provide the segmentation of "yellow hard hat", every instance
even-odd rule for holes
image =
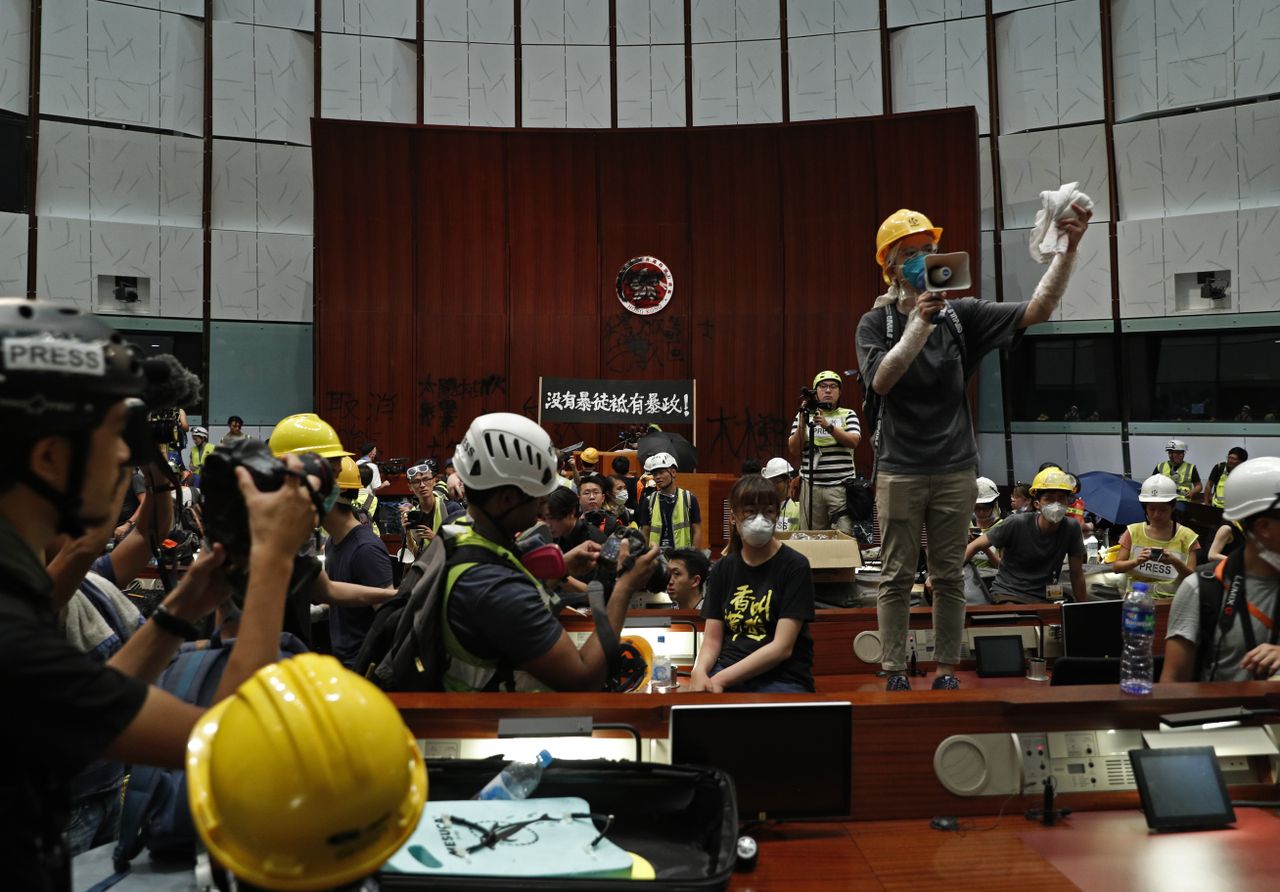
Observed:
[[[280,890],[320,890],[351,883],[372,873],[405,842],[416,826],[428,795],[424,762],[413,737],[392,702],[371,683],[342,667],[334,657],[307,653],[262,668],[235,692],[201,716],[187,743],[186,765],[189,802],[195,827],[213,857],[237,877],[254,886]]]
[[[835,381],[838,385],[842,386],[842,377],[836,372],[832,370],[827,370],[819,373],[813,378],[812,388],[816,389],[821,382],[829,380]]]
[[[878,230],[876,240],[876,261],[882,270],[882,274],[886,282],[890,281],[885,265],[886,255],[894,243],[909,235],[922,232],[931,232],[934,239],[939,240],[944,230],[940,227],[934,227],[928,217],[921,213],[907,209],[900,209],[884,220]]]
[[[597,463],[599,459],[599,451],[594,447],[589,447],[581,451],[580,456],[583,463],[593,465]]]
[[[339,490],[353,490],[360,489],[362,485],[360,470],[355,460],[349,456],[342,456],[341,461],[341,467],[336,479],[336,483]]]
[[[653,659],[653,650],[648,640],[640,636],[625,636],[620,639],[619,648],[621,658],[617,675],[613,679],[614,690],[625,693],[644,691],[651,679]]]
[[[336,458],[353,454],[344,450],[335,429],[314,413],[302,413],[286,417],[277,424],[270,437],[268,444],[273,454],[278,458],[288,454],[315,453],[324,458]]]
[[[1042,491],[1050,490],[1074,492],[1076,484],[1074,478],[1059,468],[1055,467],[1049,467],[1039,472],[1034,479],[1029,489],[1030,494],[1035,495]]]

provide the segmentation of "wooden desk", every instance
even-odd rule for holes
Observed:
[[[1089,890],[1093,892],[1197,889],[1274,890],[1280,870],[1280,819],[1273,810],[1238,809],[1235,829],[1167,834],[1149,834],[1142,814],[1135,810],[1078,813],[1050,829],[1029,821],[1011,808],[999,819],[992,813],[961,822],[962,832],[932,831],[927,820],[778,825],[752,831],[761,848],[755,872],[735,875],[729,888],[743,892],[850,889],[869,890]]]
[[[995,810],[994,797],[959,797],[947,791],[933,773],[933,753],[945,738],[957,734],[1052,732],[1093,729],[1156,729],[1160,714],[1232,706],[1280,708],[1280,686],[1265,682],[1199,684],[1159,684],[1151,697],[1130,697],[1111,686],[1050,687],[1043,684],[890,694],[882,690],[824,691],[809,695],[687,694],[392,694],[392,698],[416,737],[431,739],[488,738],[496,736],[498,720],[507,717],[591,715],[597,721],[632,724],[644,738],[667,738],[671,705],[676,702],[694,704],[849,700],[853,703],[852,792],[854,820],[918,818],[941,814],[978,816]],[[1060,793],[1059,804],[1078,810],[1137,807],[1137,792]],[[1235,787],[1235,798],[1272,799],[1280,795],[1274,785]],[[1034,805],[1035,794],[1013,799],[1010,809]],[[804,742],[796,740],[788,758],[804,758]]]

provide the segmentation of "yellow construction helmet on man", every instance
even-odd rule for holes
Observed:
[[[896,242],[910,235],[923,232],[929,232],[935,241],[941,238],[944,229],[933,225],[927,216],[919,212],[907,209],[899,209],[883,221],[878,230],[876,238],[876,262],[880,266],[885,282],[889,282],[890,278],[885,267],[888,252]]]

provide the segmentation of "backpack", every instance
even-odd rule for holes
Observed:
[[[191,861],[196,857],[197,837],[188,802],[185,770],[134,765],[126,789],[121,813],[118,841],[113,853],[114,869],[121,874],[128,871],[130,863],[146,846],[154,859]],[[211,706],[226,667],[234,640],[222,641],[216,634],[211,640],[184,644],[155,683],[184,702],[200,706]],[[279,659],[285,659],[308,650],[300,640],[288,633],[281,634]]]
[[[484,547],[473,545],[458,546],[442,529],[404,574],[394,597],[379,607],[352,666],[385,691],[443,691],[447,656],[444,646],[444,605],[445,583],[448,567],[460,563],[485,563],[509,566],[509,562]],[[499,660],[499,668],[490,687],[495,690],[513,675],[514,669]]]
[[[372,525],[374,522],[374,517],[370,509],[370,507],[375,497],[370,488],[367,492],[365,497],[352,502],[351,506],[355,517],[359,523],[366,525]]]
[[[873,456],[878,458],[880,442],[880,423],[884,408],[884,397],[876,392],[859,370],[858,375],[863,391],[862,424],[864,434],[869,440],[872,446]],[[955,338],[965,374],[968,375],[965,337],[962,323],[950,301],[946,301],[940,313]],[[891,350],[897,341],[896,320],[893,304],[883,306],[887,341],[887,350]],[[875,476],[873,464],[872,481]]]

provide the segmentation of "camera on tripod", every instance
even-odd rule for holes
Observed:
[[[811,415],[821,412],[831,411],[834,407],[832,403],[819,400],[816,388],[811,388],[801,387],[802,404],[802,408],[805,413]]]

